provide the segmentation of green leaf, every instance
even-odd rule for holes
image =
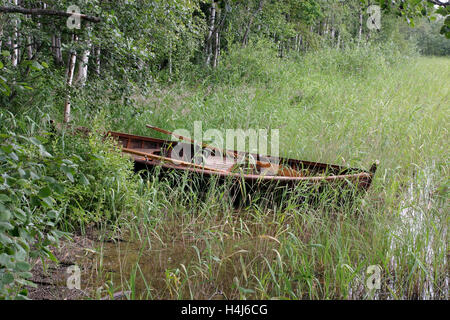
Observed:
[[[63,165],[62,167],[61,165],[61,170],[64,171],[64,172],[69,180],[72,182],[74,182],[73,173],[73,168],[71,168],[65,165]]]
[[[25,212],[21,209],[20,208],[16,208],[14,211],[14,216],[18,219],[23,222],[26,222],[27,220],[27,216]]]
[[[8,265],[9,265],[11,261],[11,257],[5,253],[1,253],[3,254],[0,254],[0,265],[2,265],[8,267]],[[1,233],[0,235],[1,237]]]
[[[89,181],[84,174],[81,174],[80,178],[80,182],[84,185],[85,185],[85,186],[90,184]]]
[[[5,285],[7,285],[13,282],[14,281],[14,277],[11,273],[7,272],[8,273],[5,273],[1,279],[1,282]]]
[[[13,152],[12,151],[9,155],[11,159],[13,159],[15,161],[19,161],[19,159],[17,155]]]
[[[11,230],[15,228],[8,222],[2,221],[1,221],[0,222],[0,230]]]
[[[29,140],[31,143],[37,146],[38,146],[42,145],[41,141],[40,141],[36,138],[35,137],[31,137]]]
[[[47,186],[43,188],[39,191],[38,196],[42,199],[49,197],[51,194],[52,193],[50,188]]]
[[[62,194],[64,193],[64,186],[58,183],[54,183],[50,184],[50,186],[55,193]]]
[[[10,145],[3,145],[5,146],[1,146],[1,150],[2,149],[4,153],[8,154],[12,152],[13,151],[13,147]]]
[[[2,232],[0,230],[0,243],[4,245],[7,245],[12,243],[12,240],[6,235]],[[1,260],[0,262],[1,264]]]
[[[30,178],[33,180],[40,179],[40,176],[36,174],[33,170],[30,170]]]
[[[441,16],[446,16],[448,14],[446,9],[445,7],[441,7],[437,9],[436,12],[438,14],[443,15]]]
[[[23,178],[27,176],[25,171],[21,168],[19,168],[18,171],[21,178]]]
[[[30,264],[24,261],[18,261],[15,266],[15,270],[21,272],[26,272],[30,270],[31,268]]]
[[[74,179],[72,173],[68,172],[66,172],[66,175],[71,182],[74,182]]]
[[[40,63],[35,60],[32,63],[31,68],[34,70],[40,71],[41,70],[44,68]]]
[[[54,199],[51,197],[45,197],[47,198],[43,198],[42,201],[44,203],[49,207],[52,207],[54,203]]]
[[[41,156],[50,158],[54,157],[49,153],[47,152],[44,146],[40,145],[39,147]]]
[[[11,216],[11,212],[5,207],[1,204],[0,205],[0,221],[9,221]]]
[[[59,215],[59,212],[55,210],[50,210],[47,212],[47,216],[51,219],[57,219]]]
[[[42,250],[45,255],[51,260],[57,263],[59,263],[58,259],[54,256],[52,252],[47,248],[43,248]]]

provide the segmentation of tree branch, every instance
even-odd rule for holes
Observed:
[[[37,8],[31,9],[19,7],[0,7],[0,12],[7,13],[16,13],[34,15],[47,15],[64,17],[68,17],[77,16],[81,19],[91,22],[96,23],[101,22],[101,18],[87,15],[83,14],[79,14],[68,12],[54,10],[46,9],[39,9]]]
[[[445,7],[449,5],[450,3],[449,1],[445,2],[441,2],[440,0],[426,0],[429,2],[435,5],[441,6]]]

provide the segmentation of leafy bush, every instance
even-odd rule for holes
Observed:
[[[25,121],[17,119],[12,115],[0,110],[0,137],[2,142],[0,149],[0,298],[25,298],[27,291],[20,288],[24,285],[33,285],[28,279],[32,276],[30,272],[31,267],[28,261],[30,257],[46,257],[56,261],[48,246],[57,244],[60,237],[64,235],[57,227],[64,205],[64,180],[55,178],[55,173],[59,172],[68,178],[77,174],[77,168],[70,160],[50,154],[44,145],[48,139],[45,132],[39,135],[32,137],[15,133],[4,125],[7,117],[16,125],[15,132],[30,125]]]
[[[133,162],[123,156],[115,143],[110,139],[104,139],[104,131],[96,127],[87,137],[67,134],[54,142],[54,151],[62,156],[69,154],[76,154],[72,161],[80,169],[80,183],[70,184],[66,189],[64,196],[67,202],[67,207],[63,215],[67,227],[74,230],[87,224],[107,221],[112,222],[116,221],[122,213],[132,212],[134,206],[131,200],[137,191],[137,183],[133,171]]]
[[[132,170],[132,162],[121,155],[114,143],[97,133],[99,128],[94,129],[88,138],[66,132],[62,135],[49,132],[41,128],[35,129],[37,125],[33,120],[27,117],[19,118],[4,110],[0,111],[0,298],[26,298],[27,291],[21,288],[25,285],[32,286],[29,259],[41,257],[56,260],[49,247],[58,245],[59,238],[70,235],[64,231],[77,230],[81,226],[95,222],[115,222],[121,213],[131,211],[133,207],[132,199],[137,190],[137,181]]]

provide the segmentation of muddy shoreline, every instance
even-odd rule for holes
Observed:
[[[98,246],[98,238],[93,228],[83,235],[79,234],[71,234],[72,240],[61,239],[59,247],[51,247],[51,251],[58,261],[57,263],[48,258],[43,259],[37,258],[32,261],[32,271],[33,276],[30,280],[38,286],[35,288],[31,287],[27,287],[29,298],[35,300],[71,300],[90,299],[95,298],[95,284],[96,280],[94,276],[98,258],[98,254],[95,248]],[[68,281],[71,274],[69,270],[75,266],[79,267],[81,274],[81,281],[80,289],[68,287]]]

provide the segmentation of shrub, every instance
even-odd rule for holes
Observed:
[[[132,162],[121,155],[114,143],[97,133],[99,128],[95,128],[88,138],[67,133],[61,135],[49,132],[40,127],[37,132],[35,122],[28,117],[19,118],[4,110],[0,111],[0,298],[26,298],[27,291],[21,288],[25,285],[32,286],[29,259],[41,257],[57,261],[50,250],[49,246],[57,246],[60,237],[70,235],[63,231],[72,231],[92,222],[115,222],[122,212],[133,210],[132,198],[137,191],[137,181],[132,170]]]
[[[64,205],[64,190],[63,181],[55,178],[55,173],[60,172],[67,177],[77,176],[77,168],[70,160],[50,154],[44,145],[48,138],[45,131],[32,137],[14,132],[4,125],[9,122],[15,123],[14,131],[20,131],[20,128],[26,128],[30,123],[26,121],[17,119],[11,114],[0,110],[0,138],[2,142],[0,149],[0,298],[26,298],[27,292],[21,289],[23,285],[33,285],[28,279],[32,276],[30,272],[31,267],[28,261],[30,257],[45,257],[56,260],[50,251],[48,246],[57,244],[59,238],[65,234],[57,228]]]
[[[104,130],[100,129],[98,120],[87,137],[79,135],[66,134],[57,137],[53,143],[54,152],[63,156],[70,154],[76,154],[72,158],[73,164],[79,168],[80,173],[78,181],[68,185],[64,193],[67,203],[67,207],[63,214],[64,222],[69,230],[75,230],[90,223],[111,222],[117,221],[121,214],[133,211],[133,202],[130,200],[137,191],[137,180],[134,175],[133,168],[133,162],[122,154],[116,144],[112,139],[104,137]]]

